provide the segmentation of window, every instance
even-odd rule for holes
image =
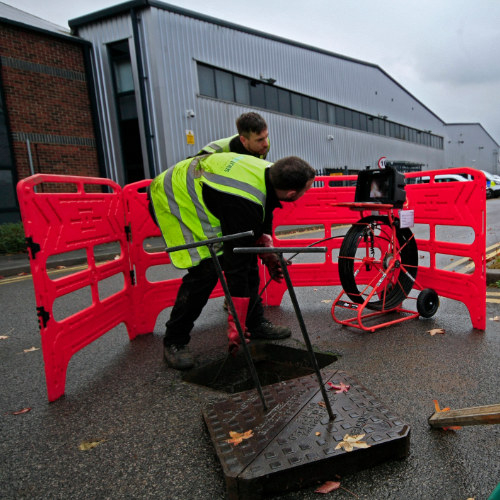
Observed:
[[[309,119],[375,134],[391,137],[428,146],[439,149],[443,149],[443,137],[421,131],[393,122],[351,109],[343,107],[278,87],[273,84],[238,75],[225,70],[198,63],[198,71],[199,91],[201,95],[214,98],[278,112],[285,114]],[[115,75],[117,88],[122,95],[129,91],[133,92],[133,83],[129,69],[131,61],[117,60],[115,64]],[[120,104],[121,111],[124,116],[131,116],[133,104],[132,100],[124,100]]]
[[[317,104],[318,110],[318,121],[325,123],[328,123],[327,104],[323,102],[319,101]]]
[[[292,114],[296,116],[303,116],[302,113],[302,100],[300,95],[292,93],[291,98]]]
[[[344,108],[338,107],[336,105],[335,110],[336,124],[340,126],[344,126],[345,124],[345,112]]]
[[[230,73],[218,70],[215,71],[216,94],[219,99],[230,101],[235,101],[235,97],[233,83],[233,77]]]
[[[265,108],[265,90],[264,85],[253,80],[250,85],[250,101],[251,105],[256,107]]]
[[[265,107],[272,110],[277,111],[279,110],[278,94],[278,90],[277,88],[270,85],[267,85],[263,88],[265,88],[265,99],[266,105]]]
[[[327,107],[328,119],[328,123],[332,124],[333,126],[336,122],[336,119],[335,106],[329,104]]]
[[[286,114],[292,114],[291,109],[291,105],[290,92],[287,91],[282,89],[278,89],[278,93],[279,111]]]
[[[213,69],[203,65],[198,65],[198,72],[199,88],[200,94],[211,97],[216,97],[215,84],[214,70]]]
[[[250,105],[250,84],[248,80],[237,76],[234,77],[235,95],[235,102],[242,104]]]

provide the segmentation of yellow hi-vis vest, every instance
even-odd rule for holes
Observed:
[[[231,152],[230,147],[230,143],[234,138],[239,136],[237,133],[236,135],[229,137],[217,140],[210,143],[203,147],[197,155],[201,155],[207,153],[214,153]],[[264,155],[260,155],[258,158],[265,159],[269,151],[270,147],[270,143],[269,141],[268,150]]]
[[[266,198],[265,171],[271,164],[255,157],[233,153],[222,153],[199,156],[181,161],[158,176],[151,183],[150,192],[155,215],[167,247],[179,246],[222,236],[220,221],[208,209],[203,201],[202,186],[206,184],[219,191],[243,197],[263,207],[263,218]],[[207,246],[200,246],[170,253],[171,262],[175,267],[183,269],[198,265],[201,260],[212,257]],[[222,252],[222,243],[213,248],[219,256]]]

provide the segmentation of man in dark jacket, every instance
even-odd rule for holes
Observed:
[[[195,157],[180,162],[155,178],[151,185],[151,197],[155,215],[168,247],[172,247],[224,235],[253,231],[253,236],[225,242],[218,255],[241,326],[247,329],[250,338],[278,339],[288,337],[291,333],[288,328],[276,326],[265,319],[259,295],[259,274],[257,254],[234,254],[233,247],[273,246],[269,235],[272,231],[273,210],[285,202],[297,201],[312,185],[316,171],[305,161],[296,157],[286,157],[273,164],[250,156],[231,153],[222,153]],[[193,365],[193,358],[187,346],[190,340],[190,333],[218,280],[215,266],[206,247],[199,247],[194,251],[184,250],[170,254],[173,265],[189,269],[184,277],[168,322],[164,339],[164,356],[169,365],[177,369],[190,369]],[[279,281],[283,278],[278,255],[264,252],[260,257],[274,279]],[[229,351],[235,352],[240,341],[233,316],[228,314]]]

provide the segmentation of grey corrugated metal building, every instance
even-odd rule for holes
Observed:
[[[269,126],[271,142],[270,161],[292,154],[302,156],[318,169],[355,170],[376,165],[380,157],[416,169],[447,168],[445,149],[452,146],[445,123],[378,66],[210,17],[153,0],[134,0],[69,21],[74,33],[92,43],[94,68],[107,173],[110,178],[122,183],[153,176],[178,161],[196,152],[211,140],[235,134],[235,118],[247,110],[255,110],[264,116]]]

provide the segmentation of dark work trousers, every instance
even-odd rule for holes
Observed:
[[[200,315],[218,281],[218,275],[212,259],[205,259],[198,265],[188,269],[182,280],[170,317],[166,324],[166,331],[164,339],[164,345],[187,345],[190,340],[190,333],[196,320]],[[248,281],[250,292],[250,301],[246,325],[250,331],[262,322],[264,313],[261,299],[259,295],[259,285],[260,281],[256,255],[250,255],[252,262],[248,275]],[[231,293],[233,286],[228,277],[228,287]],[[219,257],[219,261],[223,269],[223,257]]]

